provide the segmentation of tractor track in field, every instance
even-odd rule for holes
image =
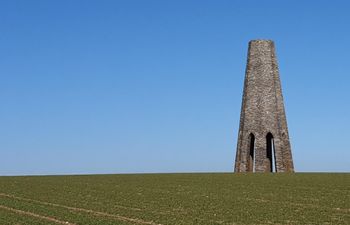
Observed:
[[[67,222],[69,221],[64,221],[56,219],[56,218],[45,216],[38,214],[27,211],[17,209],[5,206],[0,204],[0,209],[1,209],[13,212],[20,215],[24,215],[36,218],[43,220],[50,221],[48,222],[53,222],[58,224],[71,225],[76,225],[78,224]]]
[[[4,193],[0,193],[0,196],[17,200],[31,202],[49,206],[57,207],[67,209],[71,211],[88,213],[96,216],[113,218],[114,219],[125,222],[130,222],[135,224],[150,225],[163,225],[163,224],[152,222],[154,221],[147,221],[140,219],[136,218],[132,218],[115,214],[112,214],[104,212],[97,211],[89,209],[74,207],[59,204],[55,203],[47,202],[33,199],[21,197]],[[6,209],[15,212],[35,217],[50,220],[48,219],[53,219],[52,222],[56,222],[54,218],[43,216],[29,212],[24,211],[0,205],[0,208]],[[57,220],[57,223],[69,225],[77,225],[75,224]]]

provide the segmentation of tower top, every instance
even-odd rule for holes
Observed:
[[[274,41],[269,39],[257,39],[249,41],[249,44],[254,43],[274,43]]]

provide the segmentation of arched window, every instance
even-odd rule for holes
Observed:
[[[268,160],[267,168],[269,171],[270,172],[276,172],[276,168],[275,161],[276,163],[275,154],[275,149],[273,135],[269,132],[266,136],[266,156]]]
[[[249,148],[248,165],[248,172],[255,172],[255,136],[251,133],[249,136]]]

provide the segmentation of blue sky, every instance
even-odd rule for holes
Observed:
[[[276,45],[293,154],[296,172],[343,171],[350,172],[350,151],[348,142],[350,122],[349,60],[350,44],[350,4],[346,1],[188,1],[135,1],[0,1],[0,175],[45,174],[169,172],[229,172],[233,170],[248,43],[252,39],[273,39]]]

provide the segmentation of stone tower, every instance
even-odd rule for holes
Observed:
[[[280,81],[274,45],[273,41],[267,40],[254,40],[249,42],[248,57],[244,86],[241,112],[237,148],[234,172],[293,172],[294,170],[288,131]]]

